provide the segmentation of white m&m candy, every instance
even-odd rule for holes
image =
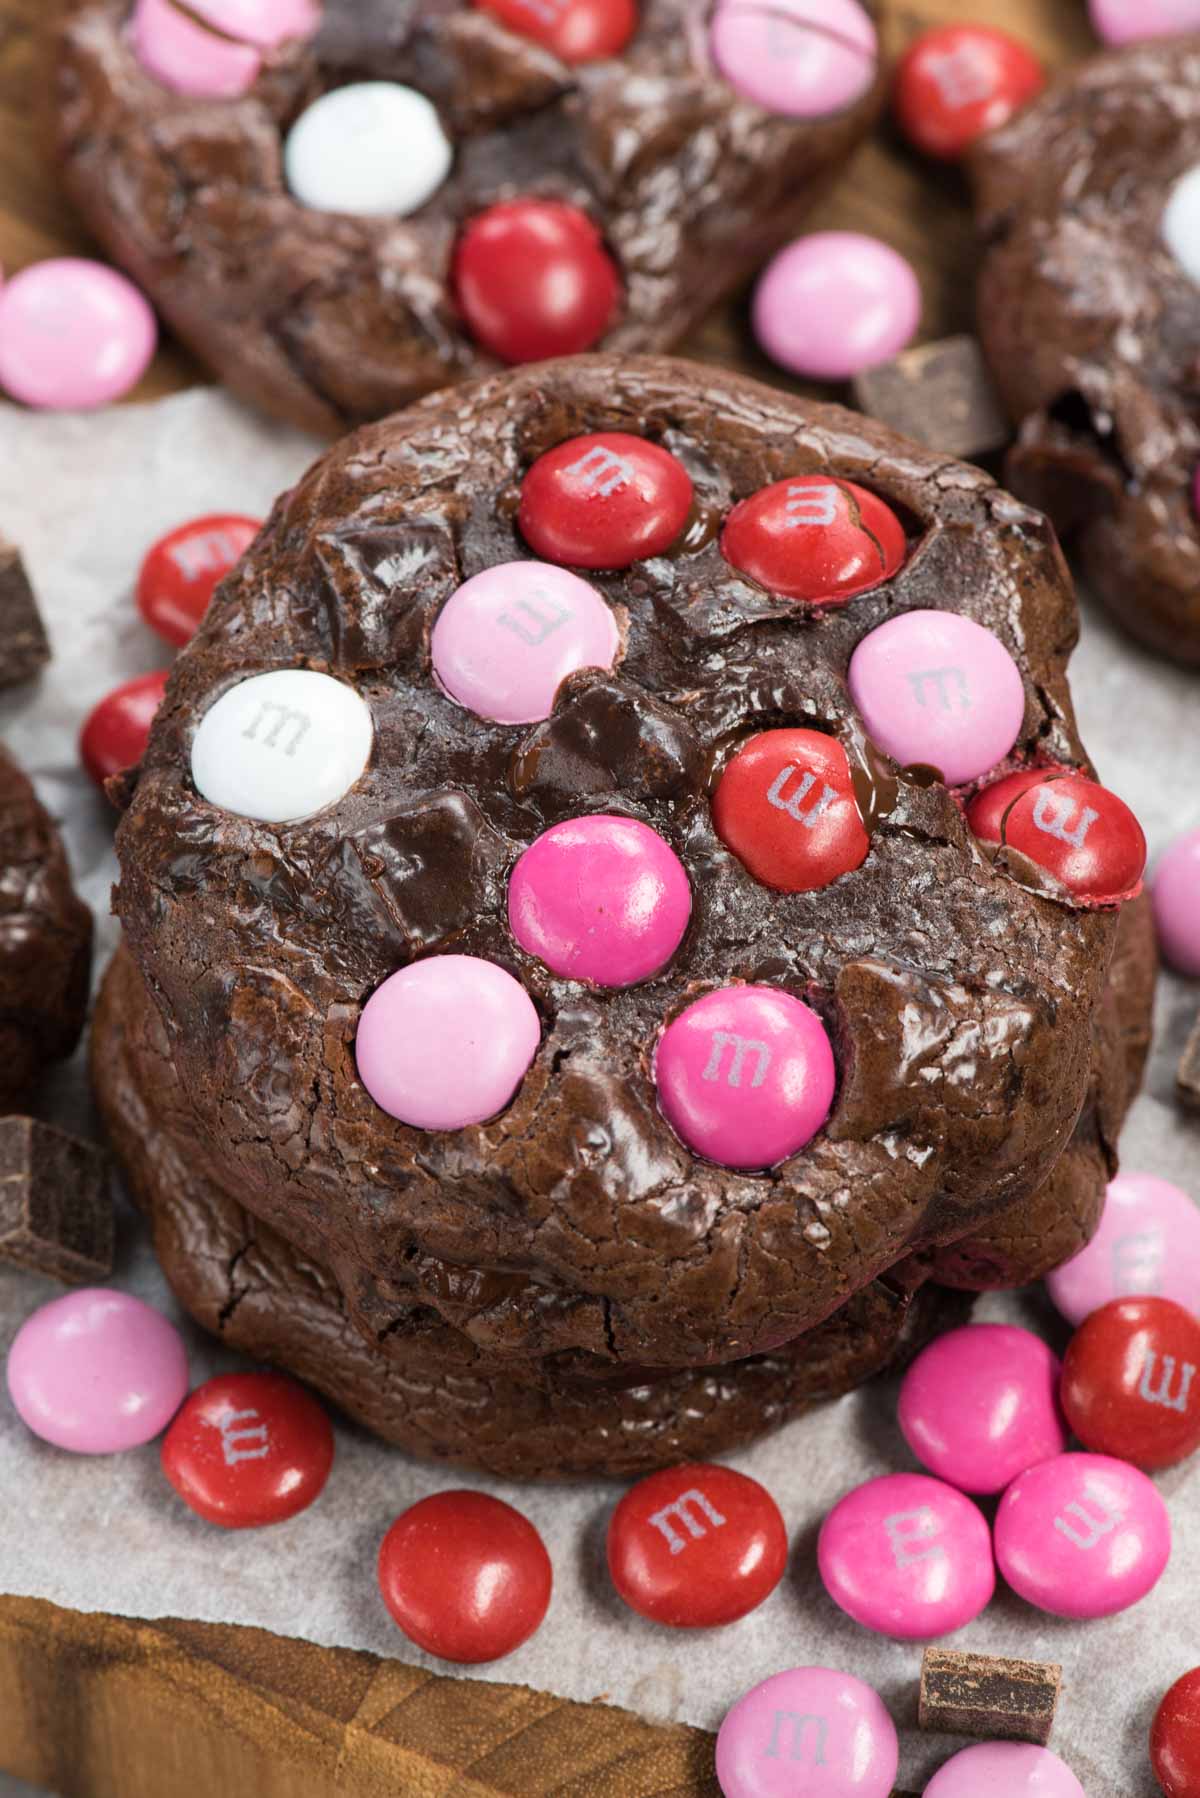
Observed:
[[[309,106],[292,127],[285,145],[285,170],[291,192],[306,206],[328,212],[367,216],[407,216],[424,205],[448,175],[454,154],[434,106],[423,95],[402,84],[368,81],[333,89]]]
[[[192,745],[192,778],[201,795],[215,805],[242,816],[273,823],[302,820],[341,798],[361,775],[370,756],[373,740],[372,716],[362,699],[349,686],[322,673],[286,668],[251,677],[226,692],[203,716]]]
[[[1200,285],[1200,163],[1181,176],[1171,189],[1162,217],[1161,230],[1166,245],[1190,279]]]

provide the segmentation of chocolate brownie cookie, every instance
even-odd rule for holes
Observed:
[[[978,303],[981,339],[1020,435],[1007,463],[1013,491],[1051,514],[1064,538],[1076,541],[1091,585],[1133,636],[1177,660],[1200,665],[1200,539],[1195,502],[1200,440],[1200,38],[1145,42],[1103,54],[1070,71],[1005,127],[980,139],[971,156],[978,215],[986,246]]]
[[[26,1103],[46,1065],[70,1054],[80,1038],[87,1006],[92,934],[92,916],[73,891],[64,850],[57,828],[14,759],[0,746],[0,1112],[14,1111]]]
[[[667,347],[789,237],[875,119],[884,90],[871,9],[854,0],[795,0],[785,9],[750,0],[657,0],[599,9],[610,30],[581,39],[574,28],[598,10],[581,0],[326,0],[321,21],[309,0],[264,0],[251,43],[246,11],[214,0],[72,0],[61,30],[56,101],[63,177],[93,232],[146,290],[182,339],[239,393],[301,425],[327,434],[388,413],[427,391],[500,364],[597,346],[633,352]]]
[[[861,1290],[821,1325],[772,1353],[694,1370],[624,1368],[580,1350],[499,1366],[488,1352],[423,1304],[398,1309],[373,1331],[354,1324],[335,1278],[236,1203],[207,1173],[210,1155],[182,1092],[163,1025],[127,950],[120,950],[102,988],[96,1021],[94,1078],[116,1150],[127,1168],[133,1193],[151,1221],[155,1246],[175,1292],[197,1320],[232,1347],[297,1373],[382,1437],[413,1452],[511,1477],[632,1477],[656,1467],[728,1451],[905,1360],[935,1333],[965,1321],[972,1300],[927,1281],[931,1271],[950,1285],[977,1288],[997,1283],[996,1274],[1031,1266],[1031,1231],[1034,1257],[1054,1266],[1093,1230],[1111,1163],[1111,1136],[1140,1078],[1155,965],[1148,909],[1141,899],[1125,909],[1102,1013],[1115,1028],[1098,1029],[1092,1091],[1106,1093],[1114,1109],[1090,1101],[1050,1179],[1029,1204],[1003,1213],[980,1241],[955,1244],[933,1261],[914,1259]]]
[[[1139,884],[1118,802],[1086,778],[1064,673],[1077,626],[1073,595],[1049,525],[976,471],[924,452],[865,420],[685,362],[601,357],[555,363],[448,391],[341,443],[281,500],[176,666],[118,831],[120,913],[130,954],[154,1003],[204,1177],[331,1278],[367,1340],[383,1342],[417,1309],[467,1337],[496,1367],[581,1355],[619,1370],[717,1365],[792,1343],[904,1260],[973,1238],[1042,1188],[1070,1140],[1094,1077],[1095,1033],[1123,895]],[[965,816],[1001,780],[1021,786],[990,844]],[[1044,1266],[1044,1223],[1027,1253]]]

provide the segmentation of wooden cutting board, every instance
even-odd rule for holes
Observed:
[[[653,1725],[598,1702],[587,1705],[488,1681],[438,1678],[394,1660],[317,1646],[239,1627],[84,1615],[38,1601],[0,1595],[0,1768],[71,1798],[453,1798],[716,1798],[711,1736],[696,1729]],[[935,170],[907,152],[886,124],[862,151],[812,223],[874,232],[907,254],[922,278],[925,338],[971,329],[975,247],[962,179],[952,170]],[[0,0],[0,265],[9,272],[43,256],[95,252],[62,195],[30,113],[30,95],[47,91],[41,36],[51,0]],[[1083,0],[885,0],[885,42],[893,53],[930,23],[1001,22],[1057,66],[1092,48]],[[786,384],[752,346],[743,294],[705,323],[683,350]],[[188,354],[168,342],[135,393],[137,400],[158,397],[204,378]]]

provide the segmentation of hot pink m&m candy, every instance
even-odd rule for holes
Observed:
[[[900,1390],[899,1421],[906,1440],[916,1457],[937,1476],[966,1491],[981,1494],[1000,1492],[1027,1467],[1064,1451],[1067,1439],[1058,1399],[1061,1364],[1047,1345],[1029,1331],[1008,1325],[977,1324],[954,1330],[927,1346],[907,1372]]]
[[[79,258],[58,258],[35,263],[17,273],[0,290],[0,385],[16,400],[39,409],[92,409],[117,399],[137,383],[152,359],[157,341],[157,323],[148,301],[124,275],[97,262]]]
[[[510,880],[508,903],[510,927],[519,944],[560,976],[621,988],[645,979],[661,970],[676,952],[687,926],[691,905],[690,886],[681,861],[657,833],[634,819],[598,814],[559,823],[542,834],[517,862]]]
[[[19,1328],[6,1361],[8,1389],[20,1417],[35,1434],[59,1447],[86,1454],[105,1454],[145,1444],[162,1431],[187,1395],[188,1386],[187,1356],[179,1332],[157,1311],[129,1294],[106,1288],[84,1288],[42,1306]]]
[[[746,1693],[725,1716],[716,1741],[716,1772],[724,1798],[840,1798],[890,1798],[898,1767],[899,1745],[894,1724],[877,1693],[852,1675],[818,1667],[800,1667],[772,1676]]]
[[[131,41],[138,60],[149,75],[175,93],[199,98],[230,99],[242,96],[252,88],[262,68],[261,57],[252,44],[231,39],[206,28],[171,0],[138,0],[130,26]]]
[[[823,118],[857,102],[871,89],[877,70],[878,46],[874,24],[857,0],[720,0],[710,31],[710,52],[717,69],[737,92],[770,112],[790,117]]]
[[[777,989],[760,986],[731,986],[709,993],[686,1008],[663,1032],[655,1052],[654,1067],[661,1111],[688,1147],[718,1164],[744,1169],[772,1167],[800,1149],[824,1126],[833,1101],[836,1069],[829,1038],[819,1016],[804,1003]]]
[[[460,586],[443,607],[432,632],[432,660],[436,677],[449,696],[481,717],[508,724],[539,721],[550,715],[558,688],[567,676],[584,667],[612,668],[621,642],[615,616],[600,594],[581,578],[559,567],[540,562],[518,561],[489,567]]]
[[[760,278],[753,300],[753,326],[760,345],[775,362],[795,373],[816,380],[843,381],[898,354],[912,340],[920,323],[921,297],[917,276],[903,256],[879,240],[860,233],[833,231],[806,235],[778,253]]]
[[[355,1045],[358,1073],[369,1094],[383,1110],[414,1128],[452,1131],[490,1119],[507,1106],[532,1062],[540,1040],[540,1022],[527,992],[511,975],[494,964],[472,956],[442,955],[412,964],[386,979],[371,996],[361,1014]]]
[[[870,1480],[845,1496],[825,1518],[818,1540],[818,1568],[828,1594],[841,1609],[866,1628],[901,1639],[931,1639],[964,1626],[983,1610],[994,1593],[995,1577],[989,1528],[979,1509],[957,1489],[924,1475],[898,1474]]]
[[[925,1788],[924,1798],[1085,1798],[1084,1787],[1061,1759],[1048,1749],[1024,1743],[1000,1742],[975,1744],[961,1751],[942,1767]]]
[[[1176,839],[1159,860],[1153,882],[1153,908],[1160,949],[1165,959],[1181,973],[1200,977],[1200,828]]]
[[[1154,1176],[1130,1171],[1121,1173],[1108,1186],[1100,1228],[1086,1248],[1047,1277],[1046,1284],[1056,1308],[1075,1325],[1112,1299],[1127,1296],[1159,1296],[1171,1299],[1196,1315],[1200,1315],[1200,1210],[1182,1189]]]
[[[1200,30],[1200,0],[1089,0],[1091,22],[1098,36],[1107,44],[1117,45]]]
[[[866,636],[856,648],[849,664],[848,686],[870,736],[902,766],[922,764],[936,768],[949,786],[981,778],[1010,752],[1020,732],[1026,702],[1021,675],[1011,655],[992,633],[961,614],[919,609],[890,619]]]
[[[995,1553],[1001,1573],[1017,1594],[1044,1611],[1068,1618],[1085,1619],[1112,1615],[1135,1604],[1153,1588],[1167,1565],[1171,1546],[1171,1528],[1165,1504],[1149,1478],[1129,1464],[1100,1454],[1064,1454],[1041,1463],[1018,1476],[1003,1497],[995,1521]]]

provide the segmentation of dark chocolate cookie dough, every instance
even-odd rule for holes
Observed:
[[[87,1005],[92,933],[91,914],[74,893],[63,847],[56,825],[39,802],[28,779],[6,750],[0,745],[0,1113],[24,1106],[47,1064],[71,1054],[81,1034]]]
[[[915,1256],[917,1280],[947,1244],[1001,1242],[977,1284],[1027,1277],[1085,1241],[1108,1169],[1114,1111],[1098,1107],[1098,1044],[1121,1054],[1099,1016],[1119,922],[1115,909],[1085,909],[1019,883],[980,850],[963,818],[970,789],[950,790],[928,769],[900,770],[867,741],[844,678],[854,646],[891,616],[925,608],[957,612],[992,631],[1014,659],[1026,697],[1018,740],[995,774],[1035,761],[1085,768],[1064,674],[1077,627],[1073,594],[1049,526],[977,471],[926,453],[866,420],[686,362],[598,357],[542,366],[447,392],[341,443],[282,499],[176,666],[118,832],[120,912],[129,954],[152,1000],[170,1078],[106,1072],[139,997],[112,998],[96,1035],[101,1100],[118,1135],[130,1092],[217,1196],[227,1195],[321,1279],[369,1344],[408,1339],[414,1315],[515,1379],[534,1363],[602,1369],[691,1369],[779,1351]],[[588,577],[622,623],[617,665],[566,679],[547,722],[492,724],[453,702],[431,677],[430,628],[464,579],[528,554],[514,522],[520,482],[533,459],[569,438],[608,429],[662,443],[691,474],[694,509],[672,553]],[[659,1112],[651,1063],[660,1029],[700,992],[739,982],[761,983],[805,1001],[825,1022],[837,1064],[837,1092],[826,1128],[769,1172],[738,1173],[692,1154]],[[364,1002],[398,968],[439,953],[474,955],[508,970],[537,1006],[541,1045],[513,1101],[492,1121],[455,1130],[416,1130],[379,1109],[357,1077],[353,1044]],[[617,991],[561,978],[519,947],[507,926],[507,871],[548,824],[614,810],[659,832],[686,868],[694,903],[688,934],[661,974]],[[193,737],[211,706],[248,676],[293,667],[331,674],[367,705],[375,738],[367,769],[341,798],[297,824],[258,823],[201,799],[190,775]],[[715,834],[709,796],[723,766],[747,736],[771,726],[809,726],[840,740],[850,758],[870,847],[861,866],[813,892],[779,893],[759,884]],[[735,573],[715,534],[731,505],[774,481],[810,472],[869,487],[906,525],[900,572],[836,610],[783,601]],[[1048,1217],[1039,1199],[1085,1109],[1085,1156]]]
[[[1076,541],[1090,584],[1132,635],[1177,660],[1200,665],[1200,539],[1193,493],[1200,453],[1200,268],[1189,273],[1164,236],[1163,214],[1177,183],[1200,163],[1200,38],[1145,42],[1100,55],[1067,73],[1006,126],[979,140],[971,159],[984,250],[978,319],[984,347],[1020,434],[1008,460],[1007,480],[1016,493],[1049,513],[1066,539]]]
[[[455,0],[327,0],[316,40],[284,49],[240,100],[195,99],[165,90],[138,62],[129,32],[130,0],[72,0],[61,31],[56,98],[59,148],[66,186],[107,251],[140,282],[181,338],[239,393],[305,427],[328,433],[386,414],[429,390],[497,366],[466,333],[451,287],[454,249],[464,225],[493,204],[528,197],[568,202],[597,225],[617,265],[624,296],[600,347],[626,351],[665,349],[800,228],[801,220],[869,128],[883,97],[882,70],[861,98],[825,118],[783,118],[739,96],[714,69],[706,51],[706,11],[691,0],[642,0],[638,30],[619,57],[570,67],[481,8]],[[370,79],[412,86],[435,104],[456,156],[449,176],[423,207],[405,219],[310,211],[289,193],[284,177],[283,135],[305,106],[332,88]]]

